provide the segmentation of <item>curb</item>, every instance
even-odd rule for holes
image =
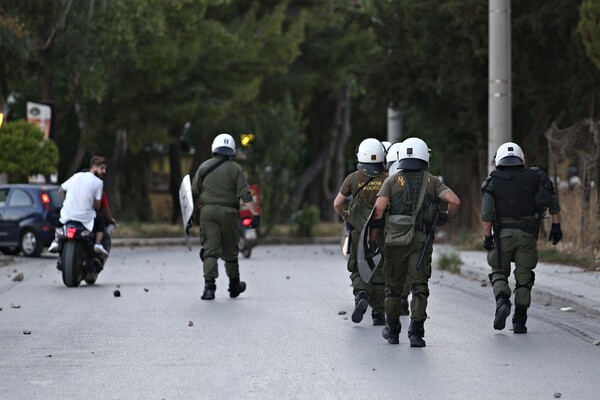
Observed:
[[[571,307],[574,311],[584,315],[600,318],[600,310],[595,302],[588,300],[584,297],[580,297],[569,292],[536,284],[533,289],[532,294],[532,301],[542,303],[547,306],[552,306],[558,308]],[[484,273],[479,272],[471,269],[467,269],[458,276],[469,277],[488,282],[488,276]]]

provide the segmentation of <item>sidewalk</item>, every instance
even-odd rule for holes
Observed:
[[[539,262],[535,270],[535,283],[532,293],[532,301],[541,302],[550,306],[561,308],[571,307],[573,311],[600,318],[600,271],[585,271],[581,268],[569,266]],[[436,256],[445,252],[458,252],[463,263],[460,267],[461,275],[474,278],[490,285],[488,275],[491,271],[487,263],[487,253],[483,251],[456,251],[453,247],[446,245],[434,245],[434,262]],[[509,280],[512,290],[515,286],[512,274]]]

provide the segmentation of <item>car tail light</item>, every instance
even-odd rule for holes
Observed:
[[[69,239],[73,239],[75,237],[77,229],[74,227],[68,227],[67,230],[67,238]]]
[[[42,205],[45,210],[49,210],[50,208],[50,201],[51,203],[50,196],[46,193],[42,193],[41,196]]]
[[[251,218],[243,218],[242,221],[242,226],[248,228],[251,226],[252,220]]]

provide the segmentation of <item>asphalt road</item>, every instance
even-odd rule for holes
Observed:
[[[241,259],[242,276],[249,288],[237,299],[228,298],[227,281],[221,262],[216,301],[201,301],[202,275],[197,249],[191,254],[182,246],[115,248],[96,285],[71,289],[64,287],[55,265],[55,256],[46,255],[39,259],[16,258],[13,265],[0,267],[0,399],[8,399],[394,399],[405,398],[416,399],[599,399],[600,346],[593,345],[594,338],[600,338],[600,320],[534,303],[530,313],[528,335],[514,335],[508,328],[500,332],[492,330],[494,306],[490,286],[483,287],[481,282],[435,270],[431,282],[429,318],[425,325],[427,348],[410,348],[406,336],[408,320],[405,316],[399,345],[389,345],[381,336],[381,327],[372,327],[369,310],[361,324],[353,324],[349,318],[354,305],[345,262],[335,245],[260,246],[254,249],[251,259]],[[25,278],[19,283],[10,279],[21,271]],[[121,297],[112,296],[115,289],[120,290]]]

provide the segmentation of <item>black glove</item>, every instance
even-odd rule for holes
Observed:
[[[192,228],[193,224],[192,219],[190,218],[186,225],[185,232],[189,237],[189,230]]]
[[[450,218],[447,212],[445,211],[439,211],[438,214],[437,222],[437,226],[442,226],[446,224],[450,219]]]
[[[373,257],[377,255],[381,252],[381,250],[376,240],[371,240],[369,241],[368,242],[368,254],[365,255],[365,257]]]
[[[260,215],[254,215],[253,214],[252,219],[250,226],[252,228],[257,228],[259,227],[260,219]]]
[[[549,234],[549,241],[552,241],[552,244],[555,245],[562,239],[562,232],[560,227],[560,223],[557,224],[553,223]]]
[[[494,237],[485,235],[484,238],[483,244],[483,248],[488,251],[490,251],[492,250],[493,238]]]

